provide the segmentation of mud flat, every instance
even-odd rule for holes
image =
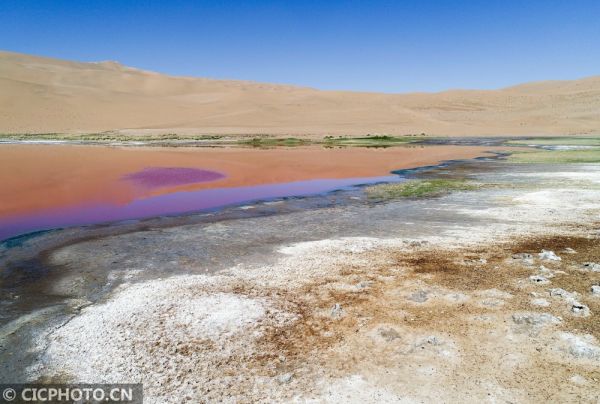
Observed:
[[[518,164],[507,161],[486,161],[418,172],[415,179],[442,178],[468,180],[474,188],[426,198],[372,199],[361,189],[326,197],[344,199],[347,203],[323,203],[319,209],[293,210],[294,200],[277,202],[280,214],[250,214],[267,208],[260,204],[242,207],[247,217],[163,226],[150,222],[145,229],[101,233],[47,251],[44,260],[53,269],[43,286],[47,295],[69,297],[2,327],[2,379],[104,382],[142,382],[148,402],[210,401],[239,402],[481,402],[598,401],[600,392],[600,164]],[[62,237],[58,234],[41,236],[3,253],[6,263],[45,238]]]

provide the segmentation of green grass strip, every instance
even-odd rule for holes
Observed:
[[[454,191],[461,191],[476,190],[478,186],[465,180],[449,179],[433,179],[429,180],[410,180],[405,182],[399,183],[381,184],[367,187],[365,191],[370,199],[387,200],[402,198],[417,198],[437,196],[445,194]]]

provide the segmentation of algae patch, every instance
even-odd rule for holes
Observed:
[[[382,135],[371,135],[360,137],[326,136],[322,142],[325,147],[342,146],[378,147],[387,147],[401,145],[421,141],[425,134],[419,135],[396,136]]]
[[[433,179],[429,180],[411,180],[402,183],[380,184],[368,187],[364,190],[369,198],[380,200],[387,200],[401,198],[416,198],[438,196],[454,191],[468,191],[478,189],[477,185],[465,180],[455,179]]]
[[[510,162],[519,163],[596,163],[600,162],[600,148],[592,148],[594,149],[574,150],[549,150],[526,152],[518,152],[511,155],[508,159]]]
[[[12,134],[0,134],[0,141],[37,141],[41,142],[46,141],[77,142],[146,142],[150,143],[154,142],[177,141],[209,141],[220,140],[224,136],[216,135],[182,135],[174,133],[160,134],[140,134],[134,135],[104,132],[102,133],[86,133],[80,134],[58,133]]]
[[[362,147],[388,147],[408,144],[422,140],[422,135],[397,136],[381,135],[369,135],[361,137],[331,136],[326,136],[322,139],[302,138],[289,137],[285,138],[270,137],[265,136],[239,140],[237,144],[255,147],[298,146],[311,145],[321,145],[324,147],[347,147],[351,146]]]

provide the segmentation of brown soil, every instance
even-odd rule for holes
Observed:
[[[275,290],[268,292],[275,302],[284,302],[282,309],[296,313],[301,319],[286,328],[268,328],[260,342],[259,355],[247,359],[259,373],[272,377],[285,372],[295,372],[296,376],[320,377],[325,373],[329,377],[342,377],[375,365],[375,369],[398,366],[388,362],[388,348],[371,348],[365,330],[378,329],[384,345],[402,339],[407,330],[420,334],[434,334],[447,336],[461,344],[461,369],[452,379],[454,391],[464,393],[479,376],[479,371],[504,354],[509,355],[503,335],[494,344],[500,351],[484,352],[487,335],[507,327],[506,321],[493,324],[473,324],[473,318],[492,313],[510,319],[510,314],[519,311],[546,312],[565,319],[558,327],[575,333],[589,333],[600,339],[600,299],[589,298],[590,285],[600,283],[600,273],[584,273],[578,270],[582,263],[588,261],[600,262],[599,237],[548,236],[523,239],[485,249],[446,250],[421,248],[410,253],[394,251],[372,253],[368,266],[357,265],[340,269],[340,274],[306,286],[299,291]],[[579,399],[585,401],[587,397],[580,397],[565,383],[573,373],[593,380],[600,380],[600,369],[553,359],[546,356],[548,349],[532,334],[530,347],[508,347],[530,358],[508,374],[491,370],[500,385],[509,390],[525,391],[530,400],[545,398]],[[536,271],[512,258],[514,253],[530,253],[536,257],[543,248],[556,251],[564,260],[557,264],[542,262],[546,266],[565,271],[568,275],[556,276],[546,288],[528,283],[528,277]],[[557,287],[577,292],[583,297],[579,300],[589,306],[592,314],[585,318],[570,317],[559,303],[539,309],[530,305],[531,292],[536,291],[551,300],[546,290]],[[456,293],[474,296],[490,290],[508,292],[513,296],[504,300],[501,307],[495,308],[469,302],[451,304],[432,296],[438,293]],[[410,292],[428,289],[433,294],[425,305],[410,300]],[[362,291],[342,291],[334,286],[341,283],[354,284],[359,281],[371,283]],[[346,315],[339,320],[329,314],[335,304],[340,304]],[[253,295],[257,292],[240,287],[238,292]],[[559,253],[567,247],[577,250],[575,254]],[[349,351],[339,354],[340,346],[348,347]],[[306,384],[309,393],[315,380]],[[480,257],[486,259],[485,263],[479,262]],[[541,264],[536,260],[535,269]]]

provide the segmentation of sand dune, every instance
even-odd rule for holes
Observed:
[[[169,76],[124,66],[116,62],[80,63],[0,51],[0,132],[11,133],[84,132],[116,131],[129,133],[258,134],[280,134],[303,135],[388,133],[393,134],[425,133],[436,135],[580,134],[600,133],[600,76],[570,81],[550,81],[524,84],[499,90],[455,90],[438,93],[389,94],[339,91],[322,91],[310,88],[239,81]]]

